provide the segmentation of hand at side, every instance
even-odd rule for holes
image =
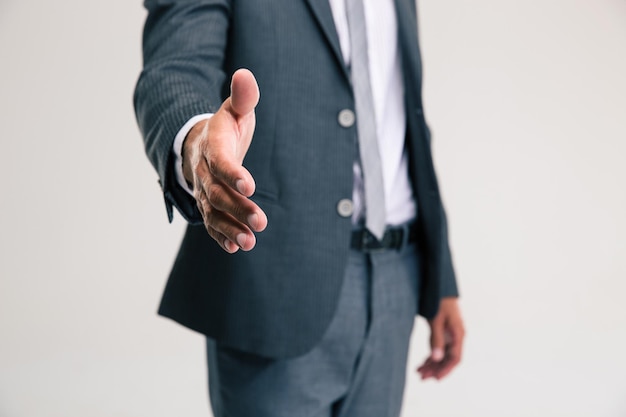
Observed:
[[[249,148],[255,128],[255,108],[259,99],[259,88],[253,75],[249,70],[241,69],[233,74],[231,85],[231,96],[225,100],[221,107],[210,119],[198,123],[190,131],[182,145],[183,171],[185,178],[192,186],[197,205],[202,215],[207,232],[226,252],[233,253],[240,249],[247,251],[255,247],[256,239],[254,233],[263,231],[267,225],[267,218],[264,212],[248,198],[255,192],[255,182],[249,171],[242,166],[244,157]]]
[[[461,360],[463,343],[465,334],[464,327],[456,296],[441,299],[440,309],[435,318],[429,321],[431,329],[431,336],[430,340],[431,348],[431,354],[417,370],[421,375],[422,379],[434,378],[440,380],[450,373],[458,364]]]

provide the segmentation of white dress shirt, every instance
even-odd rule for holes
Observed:
[[[370,72],[370,78],[376,118],[377,134],[383,172],[387,225],[398,225],[415,218],[417,209],[411,186],[408,170],[408,157],[405,148],[406,117],[401,59],[398,43],[398,30],[394,0],[363,0],[368,40],[368,53]],[[344,0],[329,0],[344,60],[348,66],[350,62],[350,40]],[[210,118],[213,114],[202,114],[192,117],[181,129],[174,140],[175,167],[176,177],[179,183],[188,193],[193,194],[182,174],[182,142],[193,126],[200,121]],[[361,202],[355,192],[354,199],[356,213],[362,212]],[[355,181],[359,180],[359,176],[355,176]]]

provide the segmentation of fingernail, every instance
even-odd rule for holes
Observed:
[[[240,179],[236,181],[236,187],[239,192],[240,193],[245,195],[245,183],[243,179]]]
[[[444,356],[444,354],[443,349],[439,348],[435,348],[432,352],[431,357],[434,361],[438,362],[442,360]]]
[[[254,213],[252,214],[250,214],[247,219],[250,226],[251,227],[256,230],[258,227],[259,218],[258,214]]]
[[[235,252],[238,248],[233,242],[228,239],[225,239],[224,241],[224,245],[229,252],[231,253]]]
[[[243,248],[246,242],[247,238],[247,237],[245,233],[241,233],[236,236],[236,238],[237,242],[240,248],[244,249]]]

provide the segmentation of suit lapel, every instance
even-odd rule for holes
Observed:
[[[329,0],[306,0],[309,6],[328,42],[344,74],[349,81],[350,77],[344,61],[332,13],[330,6]]]
[[[411,84],[411,87],[421,88],[421,64],[419,52],[419,47],[417,39],[417,18],[414,0],[395,0],[398,27],[399,45],[400,45],[405,75],[405,80]],[[306,0],[310,9],[328,42],[343,73],[347,80],[350,81],[350,76],[344,61],[330,6],[329,0]]]

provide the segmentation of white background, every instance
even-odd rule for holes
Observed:
[[[425,106],[434,135],[434,151],[451,225],[451,234],[468,334],[463,365],[444,383],[421,383],[413,371],[427,353],[426,322],[418,321],[409,369],[404,416],[551,417],[626,417],[626,210],[626,3],[622,0],[421,0],[420,22],[425,68]],[[0,0],[0,417],[208,416],[203,338],[154,314],[183,230],[183,221],[168,225],[156,176],[145,157],[132,109],[132,90],[141,65],[140,40],[144,14],[139,1],[31,0]]]

